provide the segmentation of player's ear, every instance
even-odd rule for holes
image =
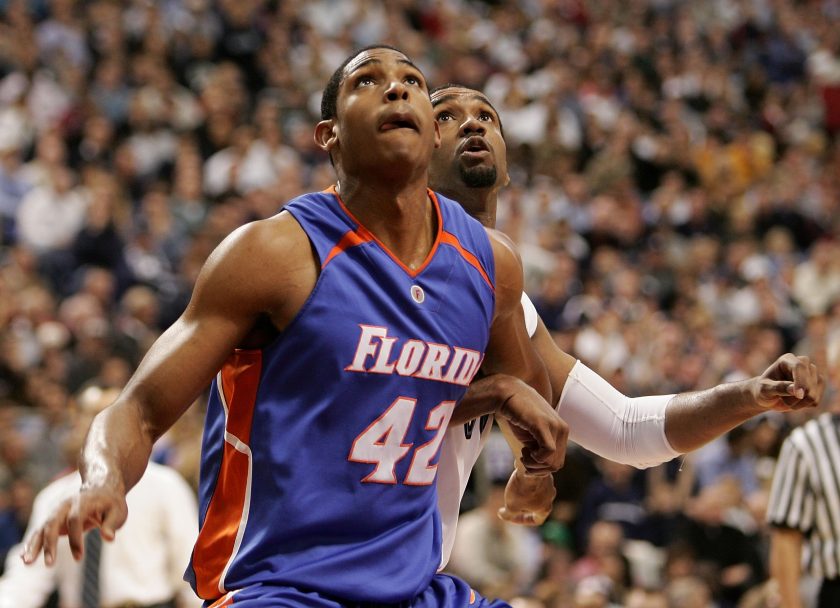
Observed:
[[[436,119],[433,123],[435,132],[434,143],[434,148],[441,148],[441,139],[440,128],[439,124]]]
[[[329,154],[336,145],[338,141],[338,129],[334,119],[320,121],[315,128],[314,138],[316,145]]]
[[[504,187],[508,186],[511,180],[509,173],[505,170],[502,187]]]

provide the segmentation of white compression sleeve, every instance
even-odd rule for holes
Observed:
[[[521,298],[521,303],[523,308],[523,312],[525,320],[526,329],[530,338],[532,338],[536,332],[538,323],[538,314],[534,305],[527,294],[523,291]]]
[[[569,424],[570,433],[569,438],[583,447],[607,459],[639,468],[646,468],[660,464],[680,455],[667,440],[664,427],[666,406],[675,395],[648,396],[635,398],[628,398],[578,360],[570,372],[557,405],[558,414]]]

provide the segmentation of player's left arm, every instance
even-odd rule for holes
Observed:
[[[545,473],[559,469],[564,461],[568,428],[547,401],[551,396],[551,388],[545,368],[532,344],[526,328],[521,303],[523,276],[520,258],[514,246],[506,235],[488,228],[495,259],[495,313],[482,371],[487,376],[503,374],[519,380],[528,387],[524,387],[514,383],[510,384],[514,390],[503,398],[496,411],[498,420],[513,446],[515,454],[522,453],[516,464],[531,473]]]

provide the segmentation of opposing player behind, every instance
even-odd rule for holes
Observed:
[[[549,373],[555,407],[569,427],[569,439],[607,459],[641,468],[656,465],[699,447],[754,416],[771,409],[785,411],[818,405],[824,389],[824,380],[808,358],[785,354],[778,358],[761,376],[740,382],[724,384],[700,392],[628,398],[585,365],[560,349],[556,344],[525,294],[522,301],[530,336]],[[494,107],[482,92],[458,85],[444,85],[430,94],[441,136],[441,146],[434,151],[430,172],[432,189],[460,202],[467,212],[489,227],[495,227],[498,191],[508,183],[506,148],[501,121]],[[473,410],[459,407],[444,443],[439,469],[439,500],[444,528],[444,566],[454,540],[460,497],[492,424],[469,419],[493,413],[493,400],[487,400]],[[502,517],[514,522],[533,525],[541,523],[549,514],[555,493],[552,475],[530,476],[519,466],[509,480]],[[471,390],[489,392],[493,384],[504,380],[500,376],[475,382]]]
[[[562,462],[566,427],[538,392],[550,395],[546,373],[525,332],[519,301],[522,288],[522,266],[507,240],[467,216],[458,204],[428,191],[428,166],[439,136],[423,74],[401,51],[377,46],[351,55],[326,86],[315,141],[331,156],[338,178],[336,188],[295,198],[278,216],[246,225],[229,236],[206,261],[186,311],[151,348],[118,400],[94,420],[81,458],[82,491],[57,505],[53,514],[28,540],[23,560],[33,562],[43,550],[47,564],[54,561],[58,536],[66,534],[75,557],[81,557],[83,531],[98,527],[111,540],[128,515],[124,496],[143,474],[154,442],[212,381],[203,445],[200,496],[201,526],[188,574],[198,594],[214,605],[332,607],[372,603],[422,607],[487,605],[461,581],[437,573],[441,541],[435,487],[438,451],[452,413],[479,368],[529,382],[539,390],[503,400],[502,413],[510,417],[524,446],[523,463],[534,472],[554,471]]]

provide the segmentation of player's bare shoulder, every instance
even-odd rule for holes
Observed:
[[[521,259],[517,247],[510,237],[504,233],[494,228],[485,227],[485,230],[490,240],[493,250],[495,259],[497,266],[500,262],[505,265],[512,264],[521,267]]]
[[[282,329],[294,316],[309,296],[318,278],[318,265],[306,233],[288,211],[241,226],[224,239],[208,259],[196,285],[197,295],[204,291],[225,294],[241,308],[268,315],[278,329]]]
[[[507,235],[495,229],[485,227],[493,250],[495,265],[495,279],[497,306],[497,314],[504,311],[509,311],[516,307],[520,300],[524,285],[521,257],[515,244]]]

